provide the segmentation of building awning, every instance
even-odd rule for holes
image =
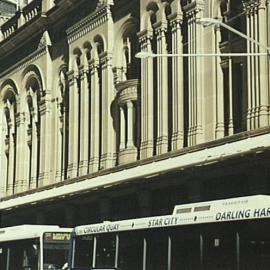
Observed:
[[[166,159],[158,160],[154,160],[150,163],[143,164],[139,164],[135,167],[125,169],[79,181],[69,182],[61,186],[35,192],[35,193],[26,194],[8,199],[0,202],[0,210],[9,210],[13,208],[44,202],[50,200],[58,199],[88,191],[104,188],[123,183],[145,178],[150,178],[164,173],[183,170],[191,167],[208,165],[223,160],[245,155],[260,153],[270,149],[270,134],[257,135],[259,136],[250,137],[236,141],[230,142],[196,151],[185,153],[181,155],[169,157]]]

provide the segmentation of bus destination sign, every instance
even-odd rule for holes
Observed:
[[[44,233],[44,240],[47,241],[53,242],[64,241],[69,241],[71,237],[71,234],[66,232],[48,232]]]

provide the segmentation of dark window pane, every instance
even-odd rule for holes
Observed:
[[[158,230],[148,231],[148,233],[146,239],[147,243],[146,256],[146,270],[165,270],[167,269],[168,261],[168,238],[167,234],[163,233],[164,229],[162,230]]]
[[[171,270],[196,270],[200,269],[200,234],[192,229],[191,227],[187,229],[187,228],[180,227],[178,228],[174,228],[170,231],[171,243]]]
[[[122,270],[142,270],[143,264],[143,234],[139,232],[132,232],[130,233],[123,233],[119,235],[119,248],[118,265],[116,266]]]
[[[93,261],[93,245],[94,239],[93,241],[93,236],[81,236],[77,238],[76,237],[75,244],[76,251],[75,254],[75,259],[74,266],[77,267],[88,267],[88,268],[92,267]]]
[[[97,238],[97,244],[96,259],[96,263],[95,267],[100,268],[113,268],[115,265],[115,246],[116,240],[115,242],[116,237],[115,235],[105,234],[103,235],[98,235]]]
[[[240,232],[240,270],[252,270],[256,269],[263,270],[270,269],[270,237],[269,228],[270,222],[265,220],[258,221],[253,221],[248,223]]]
[[[231,270],[236,269],[236,265],[237,260],[236,253],[237,248],[236,245],[236,233],[235,228],[233,223],[229,224],[228,222],[223,224],[209,224],[206,228],[207,231],[204,234],[204,263],[205,269],[214,270]]]

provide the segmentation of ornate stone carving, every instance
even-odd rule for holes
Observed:
[[[39,43],[38,47],[41,48],[45,47],[50,46],[52,45],[50,37],[48,31],[45,31],[42,36],[39,42]]]
[[[138,97],[138,94],[139,80],[135,79],[131,80],[130,80],[118,83],[117,85],[116,83],[116,89],[118,93],[118,102],[120,105],[123,104],[127,103],[129,101],[137,101]]]

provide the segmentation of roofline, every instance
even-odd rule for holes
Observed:
[[[0,242],[11,241],[16,240],[29,239],[38,238],[42,237],[43,234],[47,232],[51,233],[52,232],[58,233],[63,232],[71,233],[73,229],[69,228],[63,228],[56,225],[46,225],[24,224],[26,225],[21,225],[8,227],[0,228]]]

